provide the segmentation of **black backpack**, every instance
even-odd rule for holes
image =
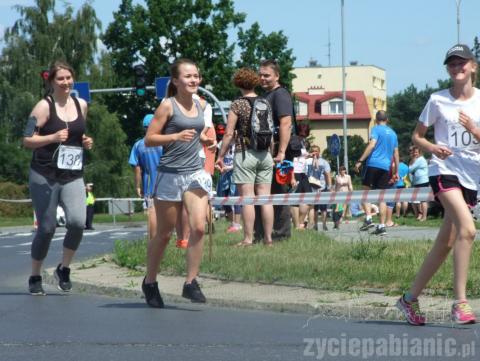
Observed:
[[[244,97],[249,103],[251,108],[250,119],[251,130],[248,144],[248,148],[254,150],[259,151],[268,150],[272,143],[273,133],[273,120],[272,111],[269,103],[265,98],[259,97]]]

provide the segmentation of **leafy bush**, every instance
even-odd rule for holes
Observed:
[[[31,203],[12,203],[8,202],[0,201],[0,217],[14,217],[31,216],[33,211]],[[14,183],[10,182],[0,182],[0,199],[12,200],[19,199],[25,199],[29,198],[28,187],[25,185],[18,185]]]

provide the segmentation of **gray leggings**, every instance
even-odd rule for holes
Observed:
[[[83,178],[76,179],[65,184],[61,184],[55,181],[46,178],[30,168],[29,181],[29,185],[31,197],[38,223],[38,228],[35,236],[32,242],[31,253],[32,258],[38,261],[42,261],[46,256],[56,228],[56,215],[57,205],[60,204],[64,208],[66,219],[66,232],[63,244],[64,247],[76,251],[82,238],[86,219],[86,195],[84,182]]]

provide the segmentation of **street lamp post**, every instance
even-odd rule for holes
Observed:
[[[460,41],[460,10],[461,0],[456,0],[457,18],[457,42],[459,45]]]
[[[341,32],[342,54],[342,97],[343,119],[343,135],[344,157],[344,165],[348,174],[349,169],[348,168],[348,151],[347,130],[347,126],[346,103],[346,83],[345,60],[345,35],[344,12],[344,0],[341,0],[341,26],[342,30]]]

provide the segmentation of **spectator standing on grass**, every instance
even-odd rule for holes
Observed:
[[[358,173],[364,161],[366,163],[362,173],[362,184],[364,190],[387,189],[391,186],[389,183],[391,179],[390,172],[391,163],[393,157],[395,166],[395,170],[398,170],[399,157],[397,136],[394,130],[387,125],[388,119],[386,112],[381,110],[376,113],[375,121],[377,125],[372,128],[369,143],[361,156],[355,165],[355,169]],[[381,236],[386,234],[385,223],[387,207],[385,202],[380,202],[379,206],[380,222],[373,233]],[[365,221],[359,230],[365,231],[374,226],[372,219],[370,203],[365,202],[363,206],[365,213]],[[393,176],[395,180],[399,177],[396,172]]]
[[[155,308],[163,308],[164,304],[156,281],[159,266],[183,206],[187,209],[190,232],[189,242],[186,254],[186,276],[182,292],[182,296],[194,302],[204,303],[206,300],[196,279],[198,275],[202,258],[208,195],[211,191],[212,183],[211,176],[203,169],[203,165],[198,153],[203,144],[212,145],[216,140],[207,137],[203,113],[204,101],[193,99],[200,84],[200,74],[197,65],[189,59],[178,59],[171,66],[171,79],[169,85],[169,94],[174,94],[159,105],[147,131],[144,143],[148,146],[164,146],[164,152],[161,159],[156,182],[154,204],[157,217],[157,232],[147,245],[147,266],[146,275],[142,283],[142,290],[148,305]]]
[[[215,171],[215,159],[217,148],[216,133],[212,118],[213,116],[213,110],[210,104],[205,101],[204,103],[205,105],[203,109],[204,115],[205,126],[207,129],[205,134],[209,138],[215,140],[213,144],[209,145],[204,144],[199,152],[199,156],[203,159],[205,171],[209,173],[212,178]],[[210,204],[207,204],[207,216],[206,221],[209,227],[212,227],[211,231],[214,232],[214,227],[212,218],[213,214]],[[183,235],[184,240],[188,242],[189,230],[186,235]],[[183,223],[188,223],[185,217],[182,220]],[[194,98],[201,99],[198,95]],[[200,77],[200,82],[202,79]]]
[[[144,209],[147,213],[147,224],[148,238],[149,240],[155,237],[157,225],[156,224],[156,216],[155,209],[153,205],[154,187],[158,168],[163,151],[163,146],[153,147],[147,147],[145,144],[145,139],[143,138],[136,142],[132,148],[129,159],[129,163],[134,169],[135,185],[137,196],[144,199],[143,206]],[[154,116],[153,114],[148,114],[143,117],[142,123],[144,130],[147,130]]]
[[[352,192],[353,188],[351,180],[351,175],[347,174],[345,166],[339,166],[339,173],[335,177],[335,192]],[[348,222],[350,215],[350,205],[347,203],[342,206],[342,213],[341,218]]]
[[[94,210],[95,198],[93,192],[93,183],[87,183],[86,188],[86,218],[85,229],[88,230],[94,230],[93,226]]]
[[[322,157],[320,153],[320,147],[317,145],[312,145],[310,149],[311,150],[308,168],[308,178],[313,192],[329,192],[332,184],[331,177],[331,168],[329,162]],[[313,208],[313,228],[318,230],[318,212],[321,212],[322,226],[323,231],[328,231],[327,222],[327,216],[328,204],[315,204]]]
[[[307,148],[308,145],[304,139],[300,138],[302,142],[301,153],[298,157],[294,157],[293,161],[294,173],[291,185],[295,193],[308,193],[312,192],[312,188],[308,180],[308,160],[309,154]],[[311,206],[307,204],[299,204],[290,206],[293,224],[295,228],[300,230],[305,228],[305,219],[308,215]]]
[[[228,116],[226,129],[216,163],[216,167],[222,172],[225,168],[225,157],[232,139],[235,139],[235,153],[233,165],[233,181],[237,186],[240,196],[269,195],[271,186],[273,169],[273,160],[269,149],[257,150],[253,149],[250,141],[251,129],[251,116],[253,104],[258,97],[254,90],[259,85],[260,79],[254,70],[246,68],[241,68],[234,73],[233,83],[241,92],[242,96],[232,102]],[[244,235],[243,240],[236,245],[240,247],[253,246],[253,231],[256,214],[253,205],[242,205],[242,212]],[[261,221],[264,232],[264,245],[272,246],[273,205],[261,205]]]
[[[64,292],[69,292],[72,288],[69,266],[82,239],[86,221],[85,186],[83,177],[84,161],[83,149],[92,149],[93,139],[85,135],[86,127],[87,103],[82,99],[71,96],[75,76],[73,68],[66,63],[57,61],[50,67],[47,82],[47,95],[34,106],[24,131],[23,145],[33,150],[29,176],[29,187],[32,201],[38,224],[37,231],[31,245],[31,275],[28,281],[29,291],[32,295],[45,295],[42,284],[41,268],[56,230],[56,207],[61,204],[66,216],[66,232],[63,243],[63,256],[54,273],[59,289]]]
[[[281,86],[280,81],[280,67],[276,61],[269,59],[261,62],[259,70],[260,84],[265,92],[264,96],[270,104],[272,111],[274,127],[273,161],[277,164],[281,163],[285,158],[292,130],[293,108],[293,104],[291,96],[287,89]],[[273,205],[274,213],[274,220],[272,238],[275,240],[290,239],[291,235],[291,220],[290,207],[287,205]],[[271,185],[271,194],[284,194],[289,192],[290,184],[279,184],[274,176],[272,176]],[[256,217],[255,228],[255,240],[261,240],[264,236],[265,232],[260,221],[260,217]],[[291,161],[294,159],[286,159]]]
[[[217,197],[231,197],[239,195],[237,187],[233,180],[233,166],[235,154],[235,142],[232,141],[223,158],[224,167],[221,172],[217,185]],[[241,206],[237,205],[231,206],[224,206],[225,216],[230,223],[229,227],[227,229],[227,233],[234,233],[239,231],[243,228],[240,223],[241,213]],[[222,148],[223,140],[218,143],[219,150]],[[218,133],[217,138],[218,140]]]
[[[453,248],[453,289],[455,300],[451,309],[451,320],[459,324],[474,323],[477,319],[467,300],[467,284],[469,263],[476,231],[474,220],[470,211],[477,203],[477,194],[480,177],[480,90],[474,87],[478,69],[478,63],[467,45],[457,44],[447,51],[444,62],[452,84],[451,88],[438,91],[432,94],[421,114],[411,140],[420,149],[433,155],[429,165],[429,183],[437,200],[441,203],[445,211],[443,221],[433,246],[426,257],[409,290],[397,301],[397,306],[404,314],[408,322],[413,325],[424,325],[426,321],[425,315],[420,311],[418,298],[430,280],[445,261]],[[429,126],[434,126],[434,144],[425,138]]]
[[[400,189],[408,188],[407,187],[407,180],[409,172],[409,168],[407,164],[404,162],[400,160],[399,167],[398,175],[399,179],[398,180],[395,184],[395,188]],[[401,216],[405,217],[407,213],[408,207],[408,203],[407,201],[403,201],[401,202],[397,202],[395,206],[395,212],[397,219]]]
[[[417,146],[414,145],[409,148],[410,153],[409,176],[411,181],[412,187],[417,188],[425,187],[429,187],[428,168],[428,164]],[[428,206],[428,202],[423,201],[421,202],[413,202],[412,204],[417,221],[427,221]]]

